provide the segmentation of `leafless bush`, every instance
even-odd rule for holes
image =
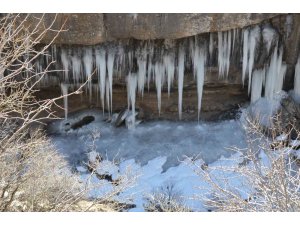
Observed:
[[[8,14],[0,19],[0,55],[0,166],[0,210],[3,211],[62,211],[67,210],[71,203],[77,199],[82,193],[82,188],[75,175],[70,173],[65,160],[56,151],[43,134],[41,130],[36,130],[32,129],[33,125],[41,123],[47,118],[54,118],[51,108],[57,99],[50,99],[39,101],[35,99],[34,94],[37,90],[36,86],[45,74],[49,72],[49,68],[52,63],[51,60],[46,70],[37,72],[34,65],[35,60],[42,56],[48,57],[47,50],[54,40],[38,50],[37,46],[47,32],[51,31],[56,33],[55,39],[63,29],[53,31],[52,26],[56,19],[56,15],[51,26],[45,27],[43,23],[44,14],[39,18],[34,19],[38,22],[33,26],[28,24],[29,18],[33,18],[33,15]]]
[[[149,212],[185,212],[192,211],[184,204],[184,200],[180,192],[181,191],[176,190],[175,185],[174,183],[170,182],[168,182],[157,190],[153,191],[153,193],[148,196],[147,195],[146,201],[147,201],[145,205],[144,206],[145,210]]]
[[[0,155],[0,165],[1,181],[0,186],[1,194],[0,211],[64,211],[68,209],[76,199],[84,198],[84,186],[80,184],[76,175],[71,173],[65,160],[56,151],[49,141],[42,134],[34,133],[30,138],[20,141],[12,146]]]
[[[282,211],[287,212],[300,210],[300,170],[297,164],[299,160],[294,156],[298,154],[296,149],[300,147],[300,142],[295,145],[299,139],[300,135],[299,131],[296,140],[291,140],[289,131],[277,126],[273,126],[268,132],[269,136],[260,127],[257,123],[248,118],[246,126],[248,149],[233,149],[241,157],[233,158],[233,162],[226,162],[218,166],[210,167],[206,170],[202,170],[200,166],[196,171],[209,185],[209,189],[205,195],[200,197],[208,208],[214,211],[252,211],[256,212],[261,211]],[[290,131],[295,129],[292,124]],[[278,137],[278,131],[283,132]]]
[[[37,86],[47,73],[55,71],[49,69],[54,62],[47,50],[63,29],[54,30],[53,25],[58,16],[55,16],[53,21],[48,27],[43,23],[44,15],[37,18],[33,15],[8,14],[0,19],[0,145],[0,211],[84,211],[88,210],[100,200],[109,202],[117,193],[125,188],[126,180],[112,191],[94,202],[86,197],[93,188],[101,188],[104,184],[95,182],[91,186],[89,182],[93,175],[85,182],[79,182],[79,176],[72,173],[63,157],[59,155],[41,130],[36,128],[47,119],[57,118],[51,109],[62,96],[53,99],[37,100],[34,94],[38,90]],[[49,63],[45,70],[41,71],[35,68],[35,60],[42,56],[49,57]],[[48,32],[55,33],[53,40],[44,46],[37,46]],[[85,204],[79,204],[85,201],[91,203],[88,208]],[[81,90],[84,84],[77,91],[69,94],[78,94]],[[35,23],[29,24],[30,19],[34,18]],[[105,208],[109,208],[112,204],[107,204]]]

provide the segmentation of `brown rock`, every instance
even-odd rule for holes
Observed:
[[[279,14],[259,14],[255,13],[251,14],[247,13],[227,14],[210,14],[204,13],[200,14],[182,13],[178,14],[174,13],[170,14],[106,14],[96,13],[84,14],[67,14],[63,13],[55,15],[56,14],[33,14],[27,21],[32,30],[38,22],[38,18],[43,17],[43,22],[40,27],[48,27],[55,20],[52,28],[58,30],[65,24],[63,28],[67,32],[62,32],[55,41],[56,44],[77,45],[93,45],[104,42],[117,39],[125,39],[134,38],[139,40],[160,39],[177,39],[202,33],[222,31],[237,28],[239,28],[259,23],[267,19],[274,17]],[[48,32],[45,36],[42,42],[47,43],[55,37],[56,32]]]

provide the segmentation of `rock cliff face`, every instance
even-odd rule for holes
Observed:
[[[38,97],[43,98],[60,95],[59,83],[74,83],[74,75],[79,80],[85,77],[89,70],[95,69],[96,73],[89,87],[96,87],[91,91],[86,90],[82,96],[76,95],[69,97],[69,112],[95,107],[102,108],[99,93],[101,74],[101,61],[98,56],[103,49],[104,55],[104,72],[113,74],[112,93],[112,110],[117,112],[128,105],[128,74],[133,73],[146,79],[145,74],[153,76],[149,88],[145,86],[143,95],[137,91],[136,106],[140,111],[143,119],[155,119],[159,118],[177,120],[179,107],[178,77],[180,48],[184,48],[184,76],[182,100],[182,120],[194,120],[198,119],[197,106],[198,100],[197,79],[193,78],[195,73],[195,46],[199,45],[206,53],[205,71],[200,119],[211,120],[226,118],[232,118],[236,109],[249,101],[251,95],[248,94],[248,75],[243,82],[242,76],[245,39],[244,40],[245,30],[249,30],[250,40],[256,28],[260,31],[255,41],[256,45],[245,58],[251,57],[251,51],[256,52],[253,56],[253,71],[268,67],[275,51],[283,52],[282,59],[283,65],[282,69],[286,71],[282,89],[288,90],[293,88],[294,72],[300,48],[300,14],[287,15],[267,14],[58,14],[52,29],[59,29],[66,20],[65,29],[55,41],[56,47],[51,50],[57,53],[56,59],[58,63],[55,68],[68,70],[68,73],[61,73],[53,74],[46,82],[50,85],[44,85],[39,93]],[[168,96],[166,81],[162,81],[161,104],[161,112],[158,114],[158,87],[156,65],[165,64],[164,57],[175,54],[175,81],[171,88],[170,96]],[[47,13],[43,19],[44,25],[51,24],[56,15]],[[54,33],[49,32],[42,41],[47,44],[53,37]],[[107,82],[104,95],[109,95],[108,83],[110,82],[108,76],[103,82]],[[228,75],[220,74],[220,66],[228,69]],[[36,19],[32,16],[28,21],[29,25],[35,24]],[[270,50],[266,52],[267,39],[270,38]],[[168,65],[164,65],[163,74],[167,75]],[[114,59],[109,70],[109,59],[110,55]],[[63,110],[57,108],[58,115],[63,116]],[[149,65],[154,66],[149,74]],[[146,68],[142,70],[144,60]],[[36,17],[43,16],[36,13]],[[227,59],[229,64],[226,68]],[[223,51],[223,55],[219,53]]]
[[[113,40],[134,38],[138,40],[171,39],[178,39],[203,33],[223,31],[247,26],[260,23],[265,20],[272,18],[279,14],[259,14],[255,13],[251,14],[189,14],[185,13],[179,14],[128,14],[57,14],[56,18],[54,14],[45,14],[43,20],[45,26],[49,26],[54,20],[53,29],[60,29],[66,21],[64,27],[67,31],[62,33],[55,41],[56,44],[77,45],[93,45]],[[42,14],[33,14],[28,21],[31,26],[37,23],[38,19],[42,17]],[[42,42],[47,43],[54,38],[54,33],[49,32]]]

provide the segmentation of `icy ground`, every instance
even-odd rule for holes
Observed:
[[[51,132],[56,133],[52,138],[55,144],[61,152],[65,155],[72,165],[76,165],[82,161],[86,161],[87,148],[91,143],[91,133],[96,131],[100,132],[100,137],[95,142],[97,151],[105,158],[109,160],[117,159],[122,161],[130,159],[134,159],[138,163],[145,165],[148,161],[158,157],[166,157],[166,161],[163,166],[164,171],[171,167],[176,166],[186,157],[200,157],[207,163],[212,163],[222,156],[229,157],[233,152],[227,148],[235,146],[241,148],[245,146],[245,138],[243,130],[238,121],[232,120],[214,123],[194,122],[180,122],[160,121],[143,123],[139,125],[133,130],[129,130],[124,127],[117,128],[104,121],[105,115],[103,118],[101,111],[86,111],[70,116],[68,120],[58,121],[51,125]],[[95,120],[89,124],[78,129],[65,132],[64,124],[73,122],[86,116],[94,116]]]
[[[89,173],[84,167],[84,162],[87,162],[87,153],[92,143],[91,132],[100,132],[100,138],[95,140],[96,151],[100,153],[104,159],[113,160],[119,162],[117,170],[113,165],[108,170],[114,171],[113,177],[117,178],[127,173],[128,168],[130,168],[130,173],[137,177],[134,186],[118,195],[118,200],[128,202],[129,198],[137,207],[131,211],[144,211],[143,206],[147,197],[152,193],[170,185],[174,185],[174,191],[179,193],[185,199],[184,203],[193,210],[197,211],[201,211],[205,210],[201,202],[194,197],[203,194],[203,190],[198,187],[206,188],[207,184],[200,178],[194,172],[195,167],[187,163],[186,157],[202,158],[208,165],[220,164],[223,160],[217,160],[235,156],[233,151],[228,149],[235,146],[241,148],[245,147],[245,134],[238,120],[233,120],[211,123],[199,122],[179,122],[161,121],[142,123],[133,130],[129,130],[124,127],[116,128],[104,121],[105,116],[100,111],[86,111],[70,115],[67,120],[56,121],[50,127],[51,137],[58,150],[69,160],[70,164],[80,172],[83,180],[89,178]],[[70,130],[66,131],[66,124],[71,124],[87,116],[92,116],[96,119],[90,123],[75,130]],[[90,197],[99,197],[105,193],[113,191],[113,186],[106,181],[102,181],[101,187],[97,188],[90,193]],[[99,180],[95,176],[91,179],[92,183],[99,184]],[[198,159],[197,163],[203,162]]]

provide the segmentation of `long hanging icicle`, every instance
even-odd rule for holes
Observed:
[[[81,70],[82,65],[81,64],[81,60],[77,55],[73,55],[71,59],[72,65],[72,71],[74,84],[78,84],[80,82],[80,78],[82,69]]]
[[[182,117],[182,99],[183,91],[184,73],[184,61],[185,55],[183,47],[184,46],[180,46],[178,56],[178,106],[179,118],[181,121]]]
[[[121,77],[123,65],[124,65],[125,57],[125,55],[123,47],[120,44],[117,49],[117,53],[116,58],[117,56],[116,71],[118,72],[118,76]]]
[[[153,67],[152,60],[154,53],[154,49],[153,45],[149,42],[148,44],[149,48],[148,56],[148,60],[147,75],[147,84],[148,90],[149,92],[151,78],[153,71]]]
[[[223,46],[223,34],[222,32],[218,32],[218,61],[219,75],[219,79],[221,76],[222,78],[224,73],[223,68],[223,51],[224,53]]]
[[[108,108],[109,113],[112,113],[112,93],[113,77],[113,69],[115,56],[115,52],[112,50],[108,52],[107,63],[108,79],[108,83],[105,85],[108,85],[109,89],[108,96],[108,98],[110,102],[110,108]]]
[[[68,80],[69,64],[69,59],[65,49],[62,49],[61,52],[61,60],[63,68],[63,73],[64,77],[63,80],[67,82]]]
[[[173,83],[175,71],[175,58],[174,54],[170,53],[169,54],[164,56],[164,65],[166,69],[167,78],[168,92],[168,96],[169,98],[170,94],[171,87]]]
[[[195,45],[194,41],[197,41],[196,36],[194,38],[190,38],[188,39],[189,41],[189,59],[190,59],[192,64],[194,64],[193,59],[194,61],[194,51]],[[195,75],[194,73],[194,77],[195,79]]]
[[[63,97],[64,103],[65,119],[65,121],[68,117],[68,95],[67,97],[68,93],[68,85],[64,83],[61,83],[61,89]]]
[[[132,74],[130,72],[127,78],[127,88],[128,106],[128,111],[130,108],[131,105],[133,120],[133,128],[135,125],[135,108],[136,98],[137,80],[137,74]]]
[[[243,33],[243,60],[242,77],[242,82],[244,87],[244,85],[246,76],[246,72],[248,65],[248,55],[249,51],[248,46],[249,33],[248,29],[245,29]]]
[[[138,89],[139,93],[143,96],[144,92],[144,88],[146,77],[146,67],[147,63],[146,59],[147,55],[146,49],[145,48],[141,50],[141,55],[138,57],[137,61],[138,67]]]
[[[233,54],[235,46],[236,38],[237,34],[235,33],[237,33],[237,29],[233,29],[233,35],[232,46],[231,53]]]
[[[227,31],[227,42],[225,54],[226,62],[226,77],[228,77],[229,70],[230,64],[231,48],[231,40],[232,42],[231,34],[231,30]]]
[[[209,46],[209,57],[211,62],[213,58],[213,50],[214,44],[213,39],[213,35],[214,34],[210,33]]]
[[[277,76],[275,86],[275,93],[277,93],[281,91],[283,86],[285,76],[287,68],[287,64],[282,61],[283,54],[283,50],[282,46],[279,50],[279,53],[277,61]]]
[[[105,91],[106,73],[106,54],[104,49],[97,49],[96,52],[96,66],[98,73],[98,78],[100,93],[100,97],[102,105],[103,112],[104,114],[104,101]]]
[[[110,89],[109,78],[106,78],[106,83],[105,87],[106,91],[106,99],[107,107],[109,114],[109,119],[110,117],[110,107],[111,109],[110,100]]]
[[[164,73],[164,69],[162,64],[158,62],[155,65],[155,81],[157,92],[158,108],[159,115],[160,115],[161,109],[161,95],[162,85]]]
[[[255,70],[253,73],[252,83],[251,92],[251,103],[253,103],[257,101],[257,100],[261,98],[263,83],[265,75],[265,69],[261,69],[259,70]]]
[[[249,53],[248,70],[248,78],[249,76],[248,83],[248,94],[250,93],[251,87],[252,73],[254,62],[256,46],[258,41],[259,41],[260,31],[259,27],[257,26],[250,31],[249,40]]]
[[[299,55],[295,68],[294,83],[294,92],[295,94],[299,99],[300,95],[300,55]]]
[[[227,78],[228,76],[229,69],[230,65],[230,61],[231,45],[231,31],[228,31],[224,32],[218,32],[218,60],[219,74],[219,78]]]
[[[147,82],[148,92],[150,88],[151,75],[152,77],[153,71],[153,66],[151,62],[149,61],[148,65],[147,74]]]
[[[267,51],[268,55],[269,54],[271,46],[273,42],[274,38],[276,34],[275,30],[273,28],[269,27],[265,27],[262,32],[263,40],[265,44]]]
[[[196,42],[195,46],[194,59],[194,72],[196,73],[197,81],[197,86],[198,104],[198,122],[200,118],[201,105],[202,101],[203,89],[205,72],[206,56],[206,55],[205,51],[203,47],[200,48]]]
[[[269,67],[267,71],[266,78],[265,93],[265,97],[268,99],[272,100],[274,95],[275,94],[282,90],[283,83],[287,67],[285,63],[282,62],[282,57],[283,51],[281,47],[278,55],[278,49],[277,44],[272,55]]]
[[[93,61],[92,50],[91,48],[87,48],[85,51],[83,59],[84,66],[85,72],[86,80],[88,80],[88,84],[89,96],[91,102],[92,94],[92,78],[91,78],[93,66]]]

